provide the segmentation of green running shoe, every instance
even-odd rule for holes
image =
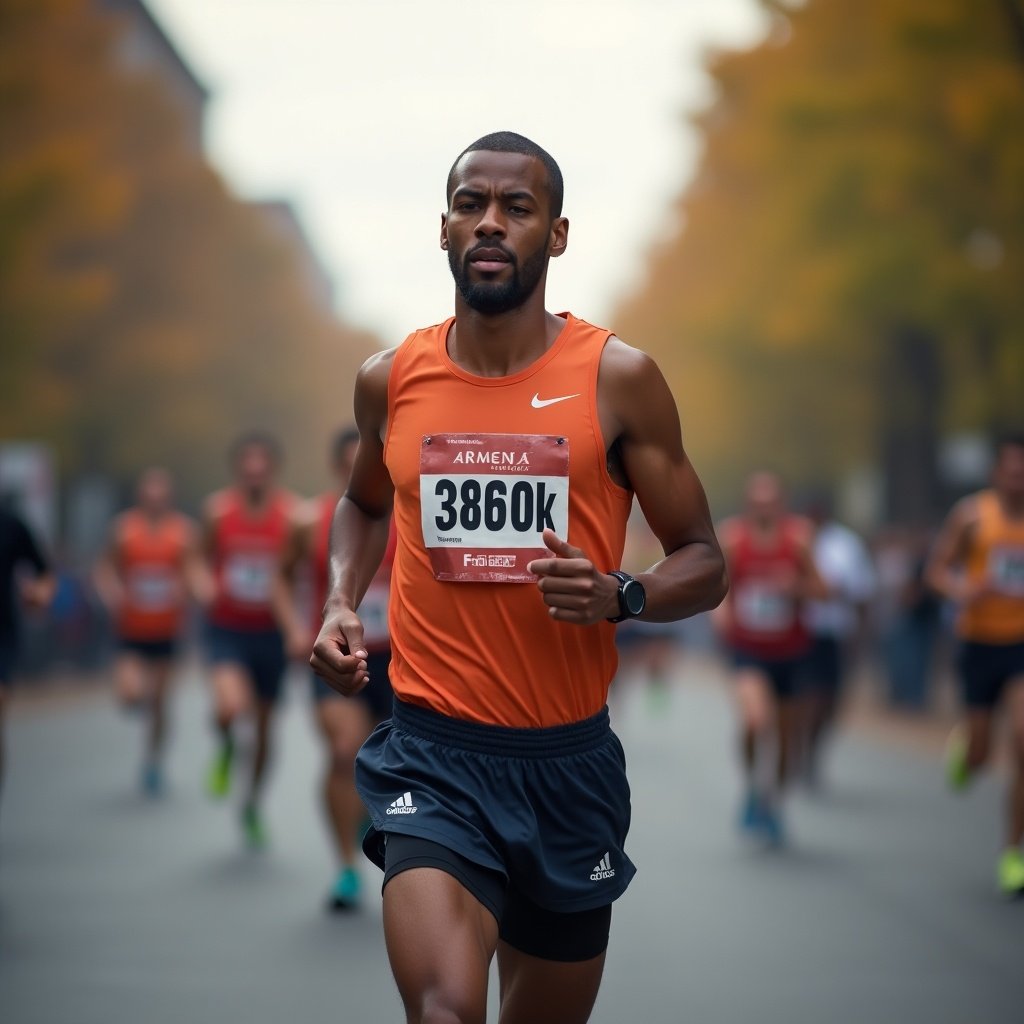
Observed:
[[[224,798],[230,790],[232,764],[233,760],[233,745],[225,744],[216,754],[207,775],[207,791],[210,796],[216,799]]]
[[[340,873],[331,892],[328,902],[328,908],[333,911],[345,911],[355,909],[359,906],[361,899],[361,880],[357,871],[351,867],[344,867]]]
[[[950,789],[956,792],[963,792],[968,786],[971,780],[971,774],[967,761],[967,740],[962,728],[957,727],[950,735],[946,745],[945,762],[946,779]]]
[[[257,850],[265,848],[268,842],[267,832],[257,805],[249,803],[245,806],[242,813],[242,823],[246,844],[250,849]]]
[[[1012,898],[1024,898],[1024,853],[1016,848],[1009,848],[1001,855],[997,869],[997,879],[999,888],[1003,895]]]

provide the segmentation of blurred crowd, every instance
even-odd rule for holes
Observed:
[[[824,608],[807,609],[822,630],[839,632],[850,659],[860,668],[871,668],[876,695],[895,709],[923,713],[944,706],[953,650],[948,632],[952,613],[924,583],[924,566],[936,530],[932,527],[888,524],[866,535],[842,524],[834,515],[831,501],[819,494],[794,504],[815,541],[821,566],[831,566],[841,593]],[[109,665],[115,649],[115,631],[111,617],[97,590],[94,566],[63,557],[59,548],[51,554],[55,588],[47,608],[19,608],[19,677],[26,686],[61,677],[96,673]],[[619,633],[625,673],[632,673],[636,662],[651,662],[650,675],[657,681],[663,677],[686,639],[700,650],[708,645],[706,623],[662,625],[628,623]],[[641,516],[632,517],[624,565],[636,572],[656,560],[653,540]],[[200,618],[193,609],[185,626],[186,646],[195,646],[199,639]],[[3,495],[2,506],[16,515],[20,509],[16,494]]]

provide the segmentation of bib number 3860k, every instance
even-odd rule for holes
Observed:
[[[423,538],[437,580],[460,582],[533,582],[536,578],[525,569],[530,560],[549,555],[540,536],[546,527],[564,537],[568,534],[569,450],[567,438],[548,435],[492,434],[449,434],[425,436],[421,446],[420,487]]]

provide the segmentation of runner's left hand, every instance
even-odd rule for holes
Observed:
[[[597,569],[581,550],[569,544],[550,529],[544,529],[542,537],[553,557],[532,560],[527,567],[529,571],[539,577],[538,586],[552,618],[560,621],[583,625],[590,625],[618,615],[618,582],[614,577]]]

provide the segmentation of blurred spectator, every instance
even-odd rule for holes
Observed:
[[[929,679],[934,658],[934,649],[939,630],[940,604],[925,583],[924,574],[929,539],[927,531],[920,528],[890,527],[879,534],[876,544],[876,562],[878,574],[878,599],[875,606],[876,624],[881,642],[881,651],[890,702],[897,708],[921,712],[926,708],[929,697]]]
[[[803,771],[808,782],[816,783],[821,743],[835,719],[844,679],[853,656],[865,648],[869,604],[876,590],[875,570],[866,546],[854,531],[835,520],[830,498],[820,496],[809,504],[807,512],[815,530],[812,552],[817,569],[830,590],[830,598],[808,602],[803,613],[812,637],[812,646],[807,658],[802,696],[805,729]]]
[[[9,506],[9,502],[0,502],[0,784],[3,776],[3,719],[7,689],[13,676],[19,651],[20,630],[19,625],[19,605],[23,603],[30,608],[44,608],[53,596],[54,582],[49,563],[27,525]]]

